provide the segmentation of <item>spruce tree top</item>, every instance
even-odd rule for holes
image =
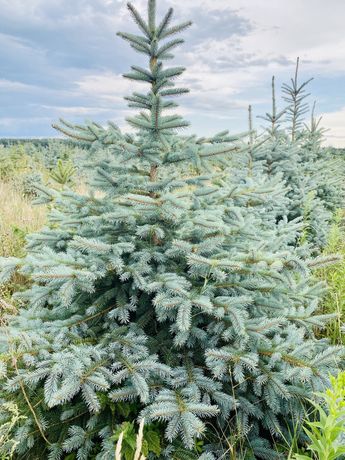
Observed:
[[[189,21],[175,26],[171,26],[173,11],[171,7],[160,23],[156,25],[156,0],[148,0],[148,18],[147,23],[130,2],[127,6],[130,12],[143,34],[142,36],[119,32],[118,35],[129,42],[132,48],[148,57],[149,61],[149,68],[131,66],[132,72],[124,75],[127,79],[150,83],[150,90],[148,94],[135,93],[131,96],[126,98],[129,102],[129,106],[146,110],[138,115],[127,119],[130,125],[140,130],[145,140],[142,150],[142,155],[154,165],[161,163],[161,151],[163,146],[168,144],[168,140],[175,130],[186,127],[189,123],[185,121],[178,115],[162,116],[164,110],[176,107],[175,103],[165,98],[187,93],[188,89],[175,87],[174,79],[182,74],[185,69],[180,67],[163,68],[163,61],[173,58],[171,51],[185,40],[177,38],[170,39],[191,25]]]
[[[89,122],[84,126],[72,124],[62,119],[52,126],[67,136],[78,140],[93,144],[93,151],[106,146],[113,146],[115,153],[124,154],[124,161],[135,158],[141,162],[145,159],[151,166],[151,179],[156,180],[157,166],[161,164],[174,164],[185,162],[199,169],[208,162],[222,162],[226,156],[241,148],[233,143],[247,136],[246,132],[231,137],[228,131],[223,131],[210,138],[192,136],[176,138],[175,134],[178,130],[188,127],[189,123],[177,114],[171,115],[162,115],[169,109],[176,108],[177,104],[168,98],[179,96],[188,93],[189,89],[175,86],[175,79],[185,71],[184,67],[176,67],[164,68],[162,63],[173,58],[172,50],[183,43],[183,39],[174,37],[192,25],[192,21],[187,21],[177,25],[172,25],[173,9],[169,9],[160,22],[156,19],[156,0],[148,0],[148,17],[146,21],[131,3],[127,4],[128,9],[143,35],[118,32],[118,36],[129,42],[132,48],[148,57],[148,67],[132,66],[131,72],[124,74],[125,78],[139,82],[147,82],[151,87],[147,94],[136,92],[125,98],[128,102],[128,107],[141,109],[140,114],[126,119],[129,124],[137,130],[138,136],[123,135],[117,126],[110,122],[107,130],[97,123]],[[93,155],[93,166],[95,160]]]

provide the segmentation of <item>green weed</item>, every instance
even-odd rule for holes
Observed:
[[[331,377],[331,388],[322,393],[317,394],[323,403],[318,403],[310,401],[314,408],[315,420],[311,419],[307,420],[305,424],[304,430],[310,440],[310,444],[307,448],[308,453],[302,454],[295,454],[292,458],[295,460],[334,460],[342,458],[345,453],[345,372],[336,377]]]

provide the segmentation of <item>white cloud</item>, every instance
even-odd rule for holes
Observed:
[[[173,2],[184,15],[188,15],[188,10],[198,7],[200,11],[204,12],[207,19],[206,11],[235,9],[240,17],[246,18],[254,27],[244,36],[237,37],[237,43],[229,44],[228,50],[231,56],[239,49],[255,56],[259,59],[273,59],[282,55],[293,60],[298,56],[306,60],[311,60],[309,68],[315,68],[326,73],[345,70],[345,64],[345,38],[343,33],[345,12],[345,2],[337,0],[290,0],[288,4],[283,0],[200,0],[189,0],[187,5],[184,0],[174,0]],[[331,65],[327,66],[323,65],[324,61],[332,61]],[[229,28],[229,36],[232,29]]]
[[[334,112],[324,113],[322,117],[322,124],[325,128],[329,128],[326,134],[326,144],[331,145],[337,147],[345,147],[345,106],[339,110]]]
[[[109,112],[109,109],[100,107],[95,107],[73,106],[59,106],[41,105],[41,108],[56,112],[56,113],[65,115],[74,116],[97,115]]]
[[[51,118],[49,117],[0,117],[0,127],[13,128],[15,128],[19,126],[17,125],[25,126],[39,122],[51,123]]]
[[[124,78],[121,74],[117,74],[109,71],[101,74],[87,75],[75,82],[79,92],[85,95],[91,95],[94,97],[113,102],[122,103],[124,95],[130,95],[134,90],[142,88],[143,86]]]
[[[36,88],[32,85],[29,85],[21,82],[8,80],[4,79],[0,79],[0,90],[2,89],[10,91],[16,90],[14,91],[25,91],[30,90]]]

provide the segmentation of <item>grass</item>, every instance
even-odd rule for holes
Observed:
[[[328,286],[328,292],[325,298],[321,304],[321,312],[326,314],[331,313],[336,313],[338,317],[329,324],[323,334],[329,338],[334,344],[345,345],[345,329],[344,331],[345,316],[345,229],[344,223],[345,217],[345,212],[341,211],[336,217],[329,236],[329,241],[327,246],[324,251],[324,255],[337,254],[343,256],[342,262],[322,268],[317,271],[318,278],[326,282]]]
[[[144,440],[143,437],[144,424],[144,420],[145,419],[141,420],[138,433],[136,437],[136,442],[131,444],[132,449],[136,448],[135,449],[134,456],[133,460],[146,460],[145,456],[141,454]],[[122,454],[124,437],[125,432],[121,432],[115,448],[115,460],[122,460],[123,458]]]
[[[0,257],[23,256],[25,253],[25,238],[27,234],[38,230],[44,225],[46,218],[46,209],[42,206],[33,206],[30,199],[24,196],[15,181],[0,181]],[[12,292],[21,286],[25,285],[25,279],[19,275],[15,275],[11,283],[0,288],[0,297],[3,301],[10,299]]]
[[[11,460],[15,454],[15,450],[17,443],[13,439],[11,435],[13,430],[18,423],[26,418],[25,416],[21,415],[19,409],[15,403],[4,403],[0,408],[0,416],[6,415],[7,422],[0,424],[0,446],[1,450],[0,455],[0,460]]]
[[[0,183],[0,256],[19,256],[23,254],[23,246],[25,239],[25,235],[30,232],[33,232],[39,229],[44,225],[46,217],[46,209],[41,206],[33,206],[30,199],[24,196],[13,181]]]

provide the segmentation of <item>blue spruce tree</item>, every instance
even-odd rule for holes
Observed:
[[[319,204],[312,209],[310,221],[311,234],[319,238],[321,247],[325,244],[332,220],[336,212],[342,208],[345,195],[344,184],[344,178],[345,174],[344,163],[341,157],[334,154],[334,150],[322,146],[325,130],[321,125],[322,117],[317,118],[315,114],[315,109],[316,103],[314,102],[311,112],[310,123],[306,123],[302,132],[301,143],[301,156],[304,167],[304,175],[310,178],[311,183],[314,183],[313,191],[315,199]],[[323,210],[318,215],[318,210],[322,206]]]
[[[298,230],[298,224],[274,225],[274,210],[270,202],[272,194],[284,198],[271,182],[265,193],[263,179],[256,181],[251,169],[242,180],[235,179],[230,166],[230,156],[240,149],[250,156],[251,142],[246,146],[242,136],[230,136],[226,131],[209,138],[178,135],[176,131],[188,125],[180,116],[165,114],[176,106],[170,98],[188,92],[175,86],[175,78],[182,74],[183,67],[166,68],[163,63],[172,57],[171,52],[183,40],[173,37],[189,26],[190,22],[172,26],[172,8],[159,23],[156,18],[156,1],[149,0],[146,21],[130,3],[128,7],[142,34],[119,33],[137,51],[147,56],[149,63],[145,68],[134,66],[125,77],[148,84],[148,93],[137,92],[127,98],[130,106],[142,110],[127,121],[136,129],[135,134],[123,134],[113,123],[106,129],[94,123],[78,126],[62,121],[57,127],[69,136],[89,143],[90,191],[86,196],[69,190],[57,191],[42,187],[39,201],[51,203],[49,223],[42,231],[29,237],[26,258],[0,259],[1,282],[6,282],[16,270],[30,278],[33,284],[27,291],[16,295],[23,305],[17,315],[8,317],[3,336],[1,362],[2,400],[15,400],[24,417],[12,430],[17,458],[58,460],[66,458],[109,460],[114,458],[114,435],[125,423],[145,418],[148,443],[159,433],[160,443],[146,453],[149,459],[216,459],[228,453],[230,438],[234,433],[244,442],[238,458],[280,458],[272,447],[274,439],[286,435],[290,425],[302,417],[304,400],[327,381],[327,375],[335,369],[343,350],[315,338],[314,329],[323,326],[329,318],[315,314],[322,287],[312,281],[308,264],[288,243]]]
[[[284,181],[287,191],[287,199],[281,215],[286,215],[289,220],[301,219],[304,226],[296,242],[306,241],[312,243],[314,251],[318,252],[327,242],[327,236],[334,213],[339,208],[344,197],[343,177],[344,173],[341,162],[336,160],[329,150],[322,147],[323,135],[324,131],[320,126],[321,119],[316,119],[314,112],[315,105],[311,113],[311,122],[309,127],[304,121],[310,105],[306,102],[309,95],[305,89],[312,79],[299,84],[299,60],[298,58],[294,77],[289,84],[284,84],[282,88],[284,101],[287,105],[285,109],[278,112],[276,102],[274,76],[272,80],[272,111],[261,118],[267,123],[266,136],[258,138],[257,144],[262,147],[257,150],[255,159],[264,169],[268,176],[279,178]],[[288,126],[285,130],[284,124]]]

